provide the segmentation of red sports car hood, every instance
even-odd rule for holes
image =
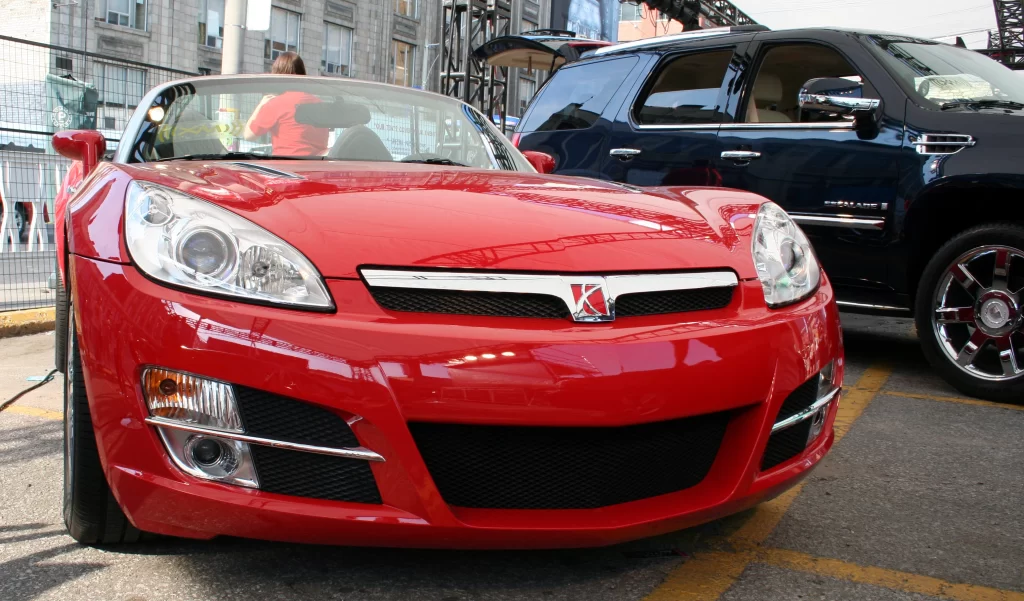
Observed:
[[[331,161],[263,161],[247,163],[181,161],[121,167],[133,177],[169,186],[228,208],[283,238],[309,257],[325,277],[356,277],[358,266],[462,268],[559,272],[618,272],[732,268],[740,278],[756,278],[749,246],[753,217],[764,198],[744,192],[718,188],[665,188],[640,190],[590,179],[412,164],[366,163]]]

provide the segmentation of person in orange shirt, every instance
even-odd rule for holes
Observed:
[[[243,135],[246,140],[254,141],[269,132],[271,136],[272,154],[286,156],[318,156],[327,153],[328,130],[299,123],[295,119],[296,107],[301,104],[319,103],[320,99],[308,93],[296,91],[288,91],[276,96],[266,95],[254,110],[245,127]],[[279,55],[272,65],[271,74],[307,75],[302,58],[294,52],[286,52]]]

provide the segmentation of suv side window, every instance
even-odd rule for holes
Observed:
[[[672,60],[660,69],[648,91],[642,95],[635,108],[634,118],[641,125],[663,124],[682,125],[714,123],[721,121],[722,114],[718,102],[721,86],[733,55],[733,49],[726,49],[684,55]]]
[[[823,122],[849,122],[850,118],[835,114],[825,114],[818,110],[803,114],[798,103],[798,94],[804,83],[811,79],[826,77],[837,77],[864,83],[863,96],[870,98],[878,97],[870,85],[845,58],[833,49],[816,44],[806,43],[774,46],[768,50],[760,64],[753,86],[747,94],[746,106],[739,121],[750,123],[800,123]]]
[[[579,65],[561,68],[544,87],[533,103],[520,130],[524,132],[585,129],[596,123],[613,95],[618,89],[620,84],[635,67],[638,61],[635,56],[596,62],[587,61]]]

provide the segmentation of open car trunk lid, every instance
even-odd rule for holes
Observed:
[[[601,47],[611,45],[611,42],[576,37],[574,32],[555,30],[536,30],[520,34],[499,37],[480,46],[474,52],[475,57],[497,67],[513,67],[554,71],[566,64],[578,60],[583,53]]]

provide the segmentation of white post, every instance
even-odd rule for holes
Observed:
[[[14,230],[14,220],[15,202],[11,199],[6,182],[9,181],[9,162],[5,161],[0,164],[0,197],[3,201],[3,211],[0,217],[0,253],[5,252],[9,244],[12,252],[16,252],[20,243],[20,233]]]
[[[225,0],[224,33],[222,48],[222,63],[221,70],[222,74],[237,74],[242,72],[244,45],[244,39],[246,8],[246,0]]]

